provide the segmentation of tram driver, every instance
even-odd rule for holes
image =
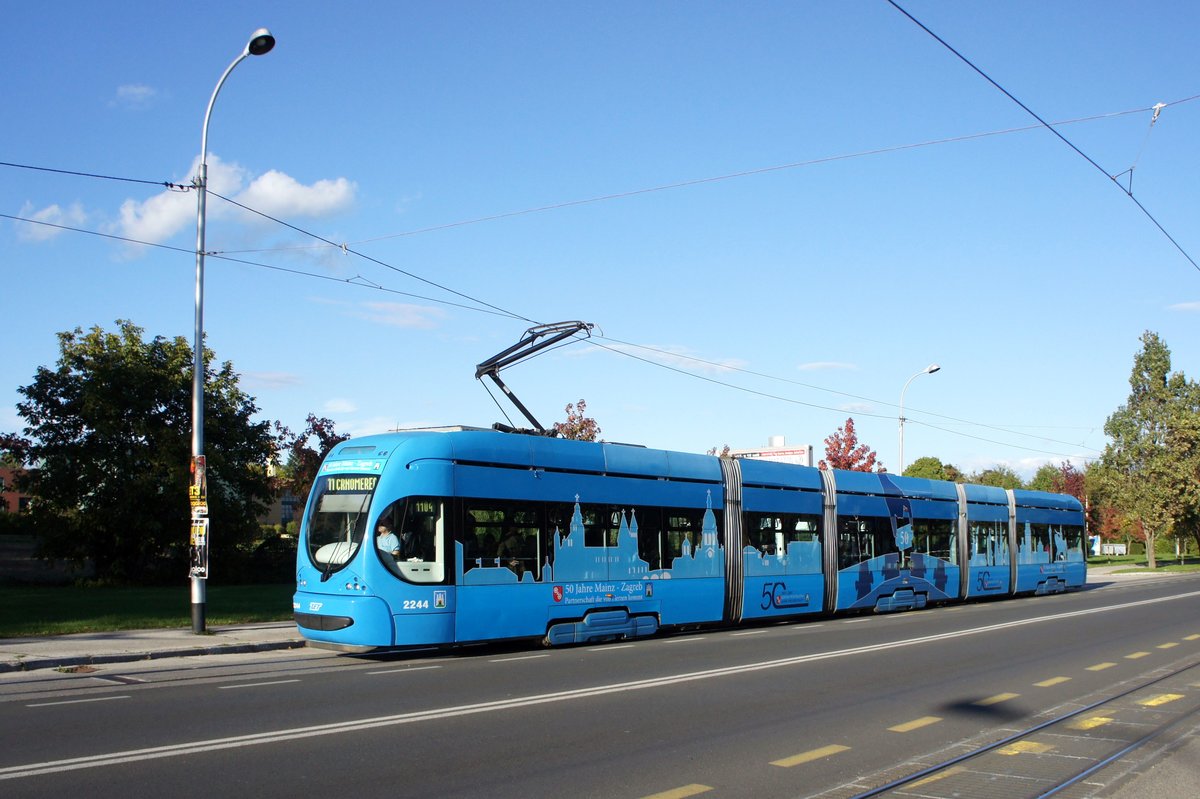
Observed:
[[[401,547],[400,541],[392,530],[392,524],[382,518],[377,525],[377,536],[376,543],[379,550],[389,553],[394,557],[399,556]]]

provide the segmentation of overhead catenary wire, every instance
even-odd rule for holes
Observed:
[[[621,347],[634,347],[669,358],[686,360],[727,370],[798,385],[882,405],[893,406],[889,402],[818,386],[649,346],[619,340],[595,333],[592,338],[584,340],[598,348],[691,378],[751,395],[795,405],[844,414],[844,409],[797,399],[746,387],[693,372],[632,353]],[[216,253],[207,253],[208,257],[227,262],[324,280],[411,297],[467,310],[530,321],[526,318],[451,289],[446,290],[459,296],[466,297],[487,307],[472,306],[387,288],[356,274],[353,278],[340,278],[242,259]],[[168,245],[135,240],[130,238],[0,213],[0,217],[124,242],[191,254],[195,250]],[[1026,451],[1063,457],[1076,457],[1072,454],[1050,451],[999,441],[939,427],[914,420],[910,420],[950,434]],[[975,422],[929,413],[929,415],[1023,437],[1071,446],[1079,445]],[[320,238],[315,234],[239,203],[234,203],[245,210],[258,214],[302,234]],[[412,274],[351,249],[348,253],[387,267],[407,276]],[[860,411],[854,414],[860,418],[892,419],[891,415]],[[596,338],[612,342],[616,347],[597,343]],[[928,413],[915,409],[909,409],[909,413]],[[566,347],[567,341],[553,348]],[[212,194],[223,200],[227,199],[218,194]]]
[[[510,316],[536,325],[536,321],[510,310],[505,309],[388,263],[351,248],[345,244],[337,244],[317,234],[245,205],[237,201],[209,190],[209,194],[246,211],[257,215],[295,231],[337,247],[347,254],[351,254],[368,261],[459,297],[476,303],[502,315]]]
[[[510,312],[488,309],[386,287],[367,280],[360,275],[344,278],[238,258],[218,253],[206,253],[206,257],[222,261],[300,276],[378,290],[387,293],[447,306],[508,318],[514,318]],[[1,213],[0,218],[108,239],[124,243],[195,255],[194,249],[135,239],[112,234]]]
[[[1104,175],[1128,197],[1190,263],[1200,273],[1200,266],[1138,199],[1134,197],[1131,190],[1126,191],[1115,177],[1069,140],[1052,125],[1046,121],[955,48],[893,0],[886,1],[928,34],[1021,108],[1057,137],[1071,149]]]
[[[622,346],[642,349],[668,357],[686,360],[723,370],[736,372],[813,389],[889,407],[899,407],[897,404],[865,396],[828,388],[783,377],[679,353],[675,353],[644,345],[619,340],[600,334],[594,334],[595,338],[603,339]],[[985,428],[1013,435],[1018,435],[1050,443],[1083,448],[1098,452],[1095,448],[1085,446],[1076,442],[1071,442],[1015,431],[1002,426],[988,424],[936,413],[909,408],[908,412],[913,412],[972,426]],[[863,413],[859,414],[879,418],[894,418],[888,415]],[[830,410],[840,410],[821,405],[812,406]]]
[[[373,237],[335,246],[342,247],[424,234],[551,211],[691,187],[789,170],[940,145],[963,142],[990,137],[1039,130],[1042,124],[1008,128],[883,147],[743,170],[719,175],[702,177],[653,186],[632,189],[585,198],[550,203],[518,210],[502,212]],[[1055,127],[1115,118],[1154,110],[1154,105],[1054,122]],[[319,244],[229,251],[246,253],[320,249],[331,245]],[[1164,104],[1168,106],[1200,99],[1199,95]]]
[[[1043,126],[1062,125],[1115,117],[1150,110],[1157,113],[1167,106],[1200,99],[1200,94],[1170,103],[1160,103],[1153,106],[1053,123],[1047,123],[1031,111],[1028,111],[1040,124],[940,139],[921,143],[900,145],[803,161],[760,168],[657,186],[553,204],[456,222],[363,240],[356,243],[363,243],[427,232],[528,214],[661,191],[686,187],[812,165],[885,153],[1004,134],[1038,129]],[[361,275],[346,279],[230,257],[235,253],[285,251],[295,249],[312,249],[312,247],[296,248],[272,248],[268,250],[237,250],[210,252],[205,255],[230,262],[298,275],[354,285],[463,309],[487,313],[502,317],[513,318],[532,323],[536,321],[525,316],[489,303],[378,259],[352,249],[350,244],[335,242],[228,198],[210,191],[212,195],[252,213],[322,242],[318,247],[331,247],[339,249],[346,255],[354,254],[378,265],[485,307],[478,307],[410,293],[387,288]],[[688,356],[673,352],[611,339],[615,345],[638,347],[668,358],[682,358],[721,368],[785,382],[889,406],[891,403],[783,378]],[[640,358],[618,348],[607,348],[616,353],[688,376],[739,390],[745,390],[778,400],[836,412],[844,412],[844,409],[802,401],[747,389],[724,381],[720,381],[680,369],[646,358]],[[12,168],[30,169],[72,176],[121,181],[166,187],[173,190],[188,191],[192,186],[164,181],[143,180],[85,172],[27,165],[0,161],[0,165]],[[95,235],[129,243],[160,247],[181,252],[194,253],[192,250],[130,239],[125,237],[85,230],[38,220],[26,219],[5,214],[0,214],[4,218]],[[929,413],[929,415],[968,425],[988,428],[1007,433],[1069,446],[1084,446],[1078,444],[1027,434],[997,426]],[[1044,451],[986,439],[952,430],[943,430],[948,433],[1032,451]],[[886,415],[861,412],[857,415],[881,418],[892,418]],[[1065,142],[1071,143],[1055,131]],[[1088,161],[1099,168],[1089,157]]]

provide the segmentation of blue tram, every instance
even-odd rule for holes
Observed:
[[[970,598],[1055,593],[1085,584],[1082,505],[1071,496],[691,454],[464,428],[374,435],[341,443],[322,462],[301,525],[294,613],[301,632],[312,644],[350,651],[526,638],[561,644],[652,635],[656,630],[850,611],[899,611]]]

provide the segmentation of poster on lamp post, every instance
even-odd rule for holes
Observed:
[[[189,542],[190,576],[207,579],[208,575],[208,536],[209,518],[192,518],[191,523]]]
[[[206,579],[208,575],[209,553],[208,549],[209,537],[209,525],[207,499],[206,470],[206,461],[204,456],[196,456],[192,458],[191,469],[192,479],[189,488],[189,495],[191,510],[191,523],[189,539],[190,576]]]

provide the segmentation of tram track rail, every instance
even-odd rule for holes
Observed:
[[[936,754],[889,769],[888,773],[907,772],[867,790],[861,790],[869,777],[822,796],[831,799],[834,795],[855,799],[878,797],[921,797],[925,799],[984,797],[1013,797],[1077,799],[1105,794],[1134,768],[1152,757],[1151,748],[1162,749],[1200,726],[1200,659],[1156,669],[1135,685],[1125,683],[1068,710],[1055,709],[1051,718],[984,743],[964,742]],[[947,757],[948,750],[967,750]]]

